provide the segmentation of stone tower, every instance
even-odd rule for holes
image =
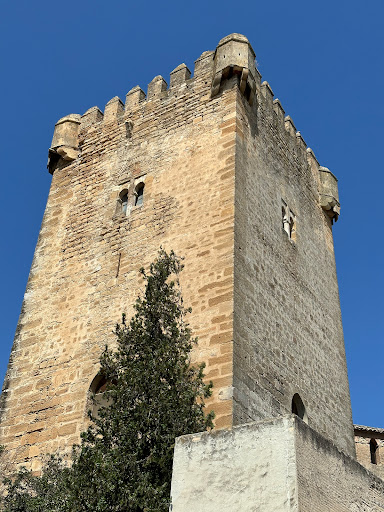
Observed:
[[[186,258],[181,284],[186,305],[192,305],[191,327],[200,340],[193,359],[206,362],[207,378],[214,382],[214,392],[209,404],[215,411],[218,429],[294,412],[346,454],[354,455],[353,431],[331,226],[339,214],[337,180],[327,168],[321,167],[291,120],[255,67],[255,53],[245,36],[233,34],[222,39],[215,50],[204,52],[195,63],[194,77],[183,63],[171,72],[169,87],[160,75],[151,80],[146,95],[138,86],[129,91],[124,105],[117,96],[108,102],[103,113],[95,106],[82,116],[73,114],[57,121],[48,160],[52,183],[21,312],[1,401],[1,443],[6,446],[5,460],[38,469],[42,454],[68,451],[86,425],[87,398],[98,374],[98,358],[106,342],[113,342],[112,329],[124,311],[129,316],[142,283],[137,270],[153,261],[161,245]]]

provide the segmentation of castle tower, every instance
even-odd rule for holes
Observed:
[[[142,284],[137,270],[154,260],[160,245],[186,258],[182,286],[185,303],[193,308],[189,323],[200,340],[193,359],[207,362],[206,375],[215,385],[209,405],[216,411],[216,426],[222,428],[293,412],[347,454],[354,456],[353,430],[331,226],[339,214],[337,180],[327,168],[321,167],[296,128],[256,69],[254,51],[245,36],[233,34],[221,40],[215,51],[204,52],[195,63],[194,77],[183,63],[171,72],[169,87],[160,75],[151,80],[146,95],[138,86],[129,91],[124,105],[117,97],[108,102],[103,113],[95,106],[82,116],[71,114],[57,122],[48,158],[52,183],[21,312],[1,401],[1,443],[6,446],[5,460],[38,469],[42,454],[68,451],[86,425],[87,398],[98,371],[98,360],[105,343],[113,343],[112,329],[124,311],[129,316]]]

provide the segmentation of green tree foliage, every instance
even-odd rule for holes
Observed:
[[[61,459],[53,457],[45,467],[41,477],[35,477],[23,469],[13,481],[7,480],[8,496],[4,499],[3,508],[6,512],[62,512],[168,512],[174,441],[177,436],[212,428],[213,414],[204,415],[204,399],[210,396],[212,384],[206,385],[203,381],[204,365],[190,366],[189,354],[196,341],[185,321],[186,310],[183,305],[178,278],[183,267],[177,255],[160,250],[158,257],[151,265],[148,273],[141,269],[146,284],[144,295],[138,298],[134,306],[134,315],[128,324],[123,314],[122,323],[116,326],[117,350],[105,349],[100,359],[101,371],[107,382],[102,405],[92,420],[90,427],[82,435],[81,445],[74,448],[72,466],[67,468]]]

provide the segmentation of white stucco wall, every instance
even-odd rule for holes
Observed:
[[[384,482],[361,466],[356,460],[341,452],[336,446],[293,415],[288,415],[266,421],[248,424],[221,431],[184,436],[176,440],[171,496],[172,500],[172,512],[372,512],[384,512]]]
[[[232,429],[180,437],[176,442],[172,486],[172,512],[205,512],[217,510],[221,512],[285,512],[298,510],[296,480],[294,437],[294,426],[289,416],[274,420],[244,425]]]

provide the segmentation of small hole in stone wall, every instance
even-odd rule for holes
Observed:
[[[307,416],[305,407],[303,402],[299,394],[295,393],[292,399],[291,409],[292,413],[296,415],[305,422],[307,423]]]

